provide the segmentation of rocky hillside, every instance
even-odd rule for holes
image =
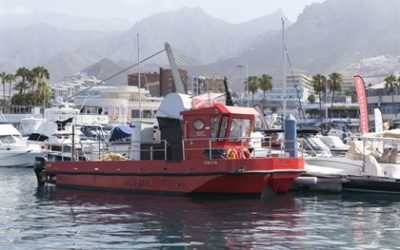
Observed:
[[[286,41],[293,68],[305,70],[312,74],[319,73],[329,73],[335,71],[344,71],[349,65],[354,64],[365,58],[387,55],[398,56],[400,52],[400,1],[396,0],[327,0],[322,3],[315,3],[305,8],[304,12],[299,16],[297,22],[286,29]],[[249,63],[249,74],[269,73],[278,77],[282,74],[282,37],[281,32],[266,34],[258,39],[253,45],[252,51],[244,51],[242,55],[225,60],[211,66],[214,69],[224,72],[234,78],[238,74],[235,65],[242,63]]]

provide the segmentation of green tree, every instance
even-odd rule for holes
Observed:
[[[321,74],[317,74],[312,77],[312,83],[314,91],[318,96],[319,97],[320,109],[320,117],[322,121],[322,94],[325,95],[326,91],[326,84],[327,80],[325,76]]]
[[[5,86],[7,73],[5,73],[4,71],[0,73],[1,82],[3,86],[3,94],[4,98],[2,99],[6,100],[5,95]]]
[[[259,89],[258,80],[257,76],[249,76],[247,80],[248,91],[252,93],[252,102],[254,105],[254,95],[257,91]]]
[[[258,82],[259,88],[263,93],[263,98],[262,103],[263,107],[262,107],[264,111],[266,104],[266,92],[272,90],[273,85],[272,80],[272,76],[271,76],[267,74],[262,74],[260,78],[258,78]]]
[[[41,104],[39,105],[47,106],[50,104],[51,96],[51,89],[46,82],[42,81],[40,81],[37,86],[34,97],[35,97],[36,103],[35,103],[36,105]]]
[[[6,82],[8,82],[9,86],[9,90],[8,90],[9,92],[8,99],[11,99],[11,94],[12,84],[16,79],[16,75],[10,73],[8,74],[7,74],[6,78]]]
[[[32,79],[31,83],[32,91],[33,93],[35,90],[35,86],[39,84],[40,80],[41,81],[49,80],[50,76],[48,70],[42,66],[38,66],[34,68],[33,68],[31,72],[32,74]]]
[[[272,76],[271,76],[267,74],[264,74],[258,79],[259,83],[259,88],[262,92],[263,90],[263,100],[265,100],[266,92],[272,90],[273,85],[272,80]]]
[[[341,91],[341,87],[343,83],[343,76],[340,74],[336,72],[332,72],[334,73],[329,74],[329,78],[327,82],[328,87],[331,93],[332,93],[331,104],[331,118],[332,116],[333,109],[333,105],[335,94],[335,92]]]
[[[394,105],[394,93],[399,87],[398,81],[395,75],[393,74],[391,74],[384,79],[385,83],[385,90],[389,93],[391,94],[392,100],[392,105],[394,109],[395,116],[397,119],[397,113],[396,108]]]
[[[19,91],[20,94],[23,94],[29,87],[29,81],[33,80],[32,79],[32,74],[30,70],[24,67],[20,67],[22,68],[17,69],[16,76],[20,77],[22,79],[16,84],[15,89]]]

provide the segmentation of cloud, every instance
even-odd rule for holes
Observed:
[[[3,15],[28,15],[33,13],[34,11],[34,9],[24,6],[13,6],[15,7],[8,8],[4,8],[2,12],[0,13]]]

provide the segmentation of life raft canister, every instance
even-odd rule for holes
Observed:
[[[227,151],[226,156],[227,154],[227,158],[232,159],[238,159],[239,156],[237,150],[233,148],[229,148]]]

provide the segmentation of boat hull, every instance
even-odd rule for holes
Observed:
[[[3,150],[5,151],[0,151],[0,167],[32,167],[34,166],[35,158],[38,157],[43,157],[43,153],[39,152],[32,152],[25,150]]]
[[[363,165],[362,161],[358,160],[353,160],[342,157],[309,157],[305,159],[305,170],[311,175],[317,175],[315,176],[324,175],[331,175],[335,176],[340,175],[362,175],[362,169]]]
[[[304,159],[292,158],[272,158],[268,159],[250,159],[230,160],[226,159],[212,160],[185,160],[180,162],[152,161],[117,161],[77,162],[46,162],[45,172],[47,181],[63,187],[145,192],[190,193],[220,193],[243,194],[261,194],[267,184],[274,192],[287,192],[295,179],[303,172]]]
[[[360,192],[377,193],[387,193],[400,194],[400,179],[388,178],[389,177],[366,176],[349,176],[343,183],[343,190],[350,191]]]

